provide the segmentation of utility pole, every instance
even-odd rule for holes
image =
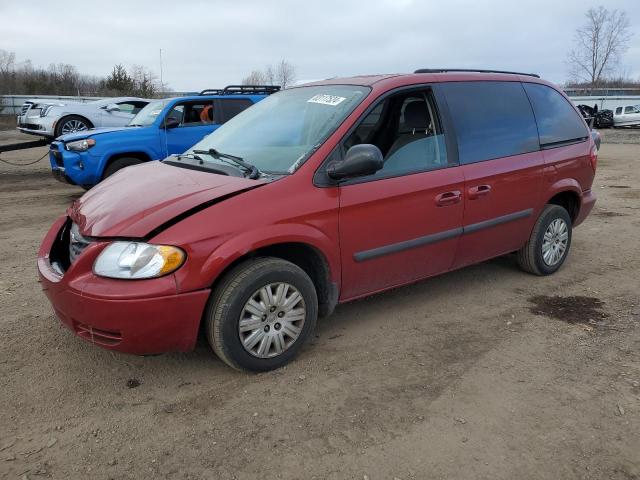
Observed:
[[[162,49],[159,50],[160,66],[160,79],[161,87],[160,89],[162,94],[164,94],[163,74],[162,54]]]

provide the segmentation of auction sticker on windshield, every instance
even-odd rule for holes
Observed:
[[[345,97],[336,96],[325,94],[320,94],[314,96],[307,101],[309,103],[315,103],[333,106],[335,106],[339,104],[347,98]]]

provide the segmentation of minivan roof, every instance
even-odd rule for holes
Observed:
[[[489,80],[498,81],[519,81],[551,85],[550,83],[528,74],[461,71],[445,71],[441,72],[394,74],[363,75],[350,77],[338,77],[309,83],[291,88],[297,88],[306,86],[323,85],[333,85],[337,84],[365,86],[373,87],[374,85],[378,88],[385,89],[414,84],[443,82],[454,81],[485,81]]]

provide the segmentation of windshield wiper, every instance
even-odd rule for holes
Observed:
[[[249,172],[248,178],[252,179],[256,179],[260,177],[261,173],[259,169],[255,166],[247,162],[241,157],[228,154],[220,152],[214,148],[210,148],[207,150],[193,150],[193,154],[205,154],[217,159],[229,160],[235,164],[245,169]]]
[[[201,165],[204,163],[204,159],[198,155],[196,154],[187,153],[183,154],[174,154],[170,156],[175,156],[178,160],[182,160],[182,158],[187,158],[197,160]]]

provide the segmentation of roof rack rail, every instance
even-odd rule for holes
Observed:
[[[414,71],[414,73],[435,73],[458,72],[466,72],[489,73],[512,74],[530,76],[540,78],[539,74],[508,71],[495,70],[477,69],[470,69],[438,68],[425,68],[423,69],[419,69]]]
[[[264,94],[268,95],[279,91],[282,87],[274,85],[230,85],[222,89],[206,89],[200,92],[199,95],[256,95]]]

